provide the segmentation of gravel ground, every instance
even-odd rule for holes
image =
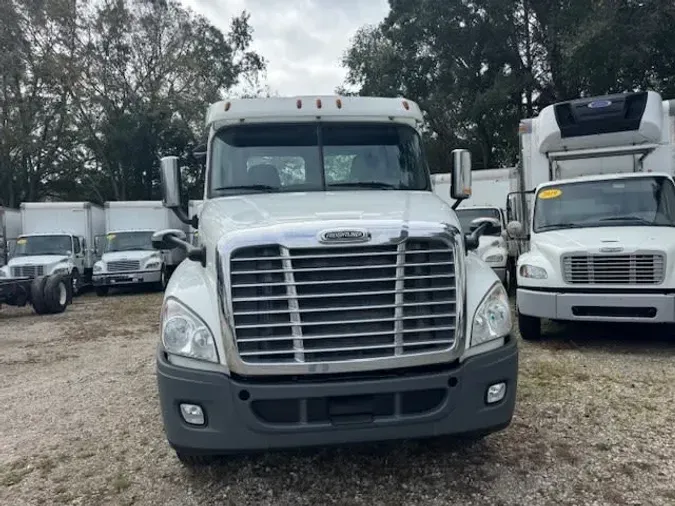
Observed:
[[[546,341],[536,344],[521,342],[521,371],[516,416],[510,428],[471,446],[444,439],[274,453],[229,459],[195,473],[182,468],[164,440],[159,412],[153,362],[161,294],[124,294],[101,299],[91,295],[81,297],[62,315],[38,317],[29,309],[1,308],[0,326],[0,505],[44,504],[273,505],[389,505],[409,504],[544,505],[590,504],[671,505],[675,503],[675,407],[672,401],[675,394],[675,342],[672,331],[641,327],[551,326]]]

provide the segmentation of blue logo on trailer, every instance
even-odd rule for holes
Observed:
[[[599,108],[603,108],[608,107],[612,104],[612,100],[599,100],[591,102],[587,105],[587,107],[592,109]]]

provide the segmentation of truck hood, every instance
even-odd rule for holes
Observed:
[[[120,261],[125,261],[127,260],[144,262],[154,256],[159,258],[159,252],[151,250],[134,250],[132,251],[109,252],[103,254],[101,260],[105,262]]]
[[[304,223],[317,221],[374,220],[398,221],[402,224],[418,221],[426,222],[447,223],[459,228],[459,224],[449,205],[429,191],[341,191],[335,192],[280,193],[272,194],[260,194],[205,200],[200,220],[200,230],[218,237],[233,231],[293,223]]]
[[[64,255],[37,255],[35,256],[25,256],[13,258],[9,260],[8,265],[9,267],[18,266],[41,265],[54,265],[58,263],[65,262],[70,259]]]
[[[531,249],[552,253],[556,252],[560,254],[575,251],[587,251],[591,253],[604,253],[600,249],[615,248],[622,248],[622,252],[629,253],[639,250],[661,250],[672,251],[675,247],[675,227],[668,227],[633,226],[635,227],[594,227],[553,231],[531,235]]]

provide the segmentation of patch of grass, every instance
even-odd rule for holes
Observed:
[[[118,494],[120,494],[131,486],[131,483],[127,476],[121,471],[116,474],[111,483],[113,490]]]
[[[0,467],[0,485],[6,487],[10,487],[19,483],[35,469],[26,459],[19,460]]]

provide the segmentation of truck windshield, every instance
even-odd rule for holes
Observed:
[[[501,217],[498,209],[485,208],[479,209],[468,209],[470,208],[462,209],[460,208],[455,211],[459,219],[462,230],[466,233],[470,232],[472,227],[471,222],[478,218],[492,218],[497,219],[501,224]],[[484,234],[487,235],[501,235],[497,232],[492,234]]]
[[[42,235],[38,236],[28,236],[18,237],[13,255],[15,257],[43,255],[69,255],[72,251],[72,240],[70,236],[66,235]]]
[[[618,226],[675,226],[675,188],[670,178],[654,176],[652,177],[628,178],[578,182],[550,186],[540,189],[535,198],[533,225],[534,232],[542,232],[551,230],[571,228]]]
[[[243,125],[221,129],[212,140],[209,192],[211,197],[260,192],[280,192],[331,191],[369,189],[400,190],[430,190],[428,171],[420,137],[414,129],[405,125],[357,123],[304,123],[294,124]]]
[[[147,250],[153,250],[152,239],[153,232],[147,231],[136,231],[132,232],[123,232],[113,233],[106,235],[104,251],[105,253],[126,251]]]

